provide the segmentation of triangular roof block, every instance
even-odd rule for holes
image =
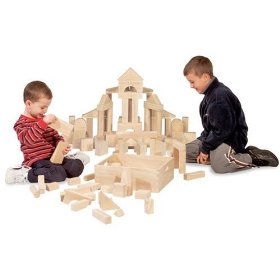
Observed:
[[[143,93],[153,94],[151,93],[153,93],[153,89],[145,87],[143,87]]]
[[[167,111],[163,110],[163,112],[162,117],[165,118],[174,118],[177,116]]]
[[[119,77],[118,81],[121,82],[133,81],[131,82],[139,81],[137,82],[141,81],[142,83],[143,79],[136,71],[131,68],[129,68],[123,75]]]
[[[154,104],[158,104],[162,105],[157,95],[156,94],[152,94],[152,96],[151,94],[147,100],[149,102]]]
[[[98,105],[104,105],[110,102],[111,102],[111,100],[109,96],[105,94],[103,94],[100,100]]]
[[[97,110],[100,111],[104,111],[110,109],[108,108],[112,108],[113,104],[111,99],[110,98],[107,94],[103,94],[97,107]]]
[[[83,118],[97,118],[98,114],[97,113],[97,109],[93,109],[95,110],[92,110],[82,115]]]

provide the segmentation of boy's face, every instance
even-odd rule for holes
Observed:
[[[33,102],[29,100],[28,99],[25,103],[26,107],[26,111],[30,117],[37,118],[43,118],[48,109],[49,106],[52,100],[45,97],[41,97],[38,101]]]
[[[200,76],[202,77],[197,76],[194,71],[191,71],[190,73],[186,75],[186,78],[189,82],[190,83],[190,87],[194,89],[199,93],[203,93],[206,88],[211,80],[210,75],[205,73]]]

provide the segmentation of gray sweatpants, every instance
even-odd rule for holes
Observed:
[[[216,149],[210,152],[210,163],[213,170],[217,173],[226,173],[238,171],[246,169],[252,167],[252,159],[250,155],[246,153],[245,154],[237,153],[228,145],[224,143],[219,145]],[[193,163],[197,163],[196,159],[199,154],[202,143],[199,139],[197,139],[187,144],[186,145],[186,162]]]

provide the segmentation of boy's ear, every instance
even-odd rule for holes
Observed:
[[[204,80],[211,80],[211,78],[209,74],[207,73],[203,73],[202,76]]]
[[[26,100],[25,103],[25,105],[29,107],[32,103],[32,101],[30,100]]]

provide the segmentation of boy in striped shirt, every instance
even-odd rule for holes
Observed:
[[[16,122],[14,126],[24,158],[22,166],[15,168],[8,168],[5,179],[7,184],[29,182],[34,183],[38,181],[38,175],[44,175],[46,183],[63,181],[67,178],[78,177],[83,172],[84,164],[89,163],[89,157],[83,153],[79,153],[76,157],[72,158],[66,156],[61,164],[55,164],[49,161],[59,141],[64,141],[63,137],[55,130],[48,126],[56,120],[56,116],[52,114],[45,115],[52,100],[52,93],[48,86],[43,82],[39,81],[33,81],[26,85],[23,96],[25,105],[25,110]],[[65,156],[70,150],[70,145],[63,152]]]

